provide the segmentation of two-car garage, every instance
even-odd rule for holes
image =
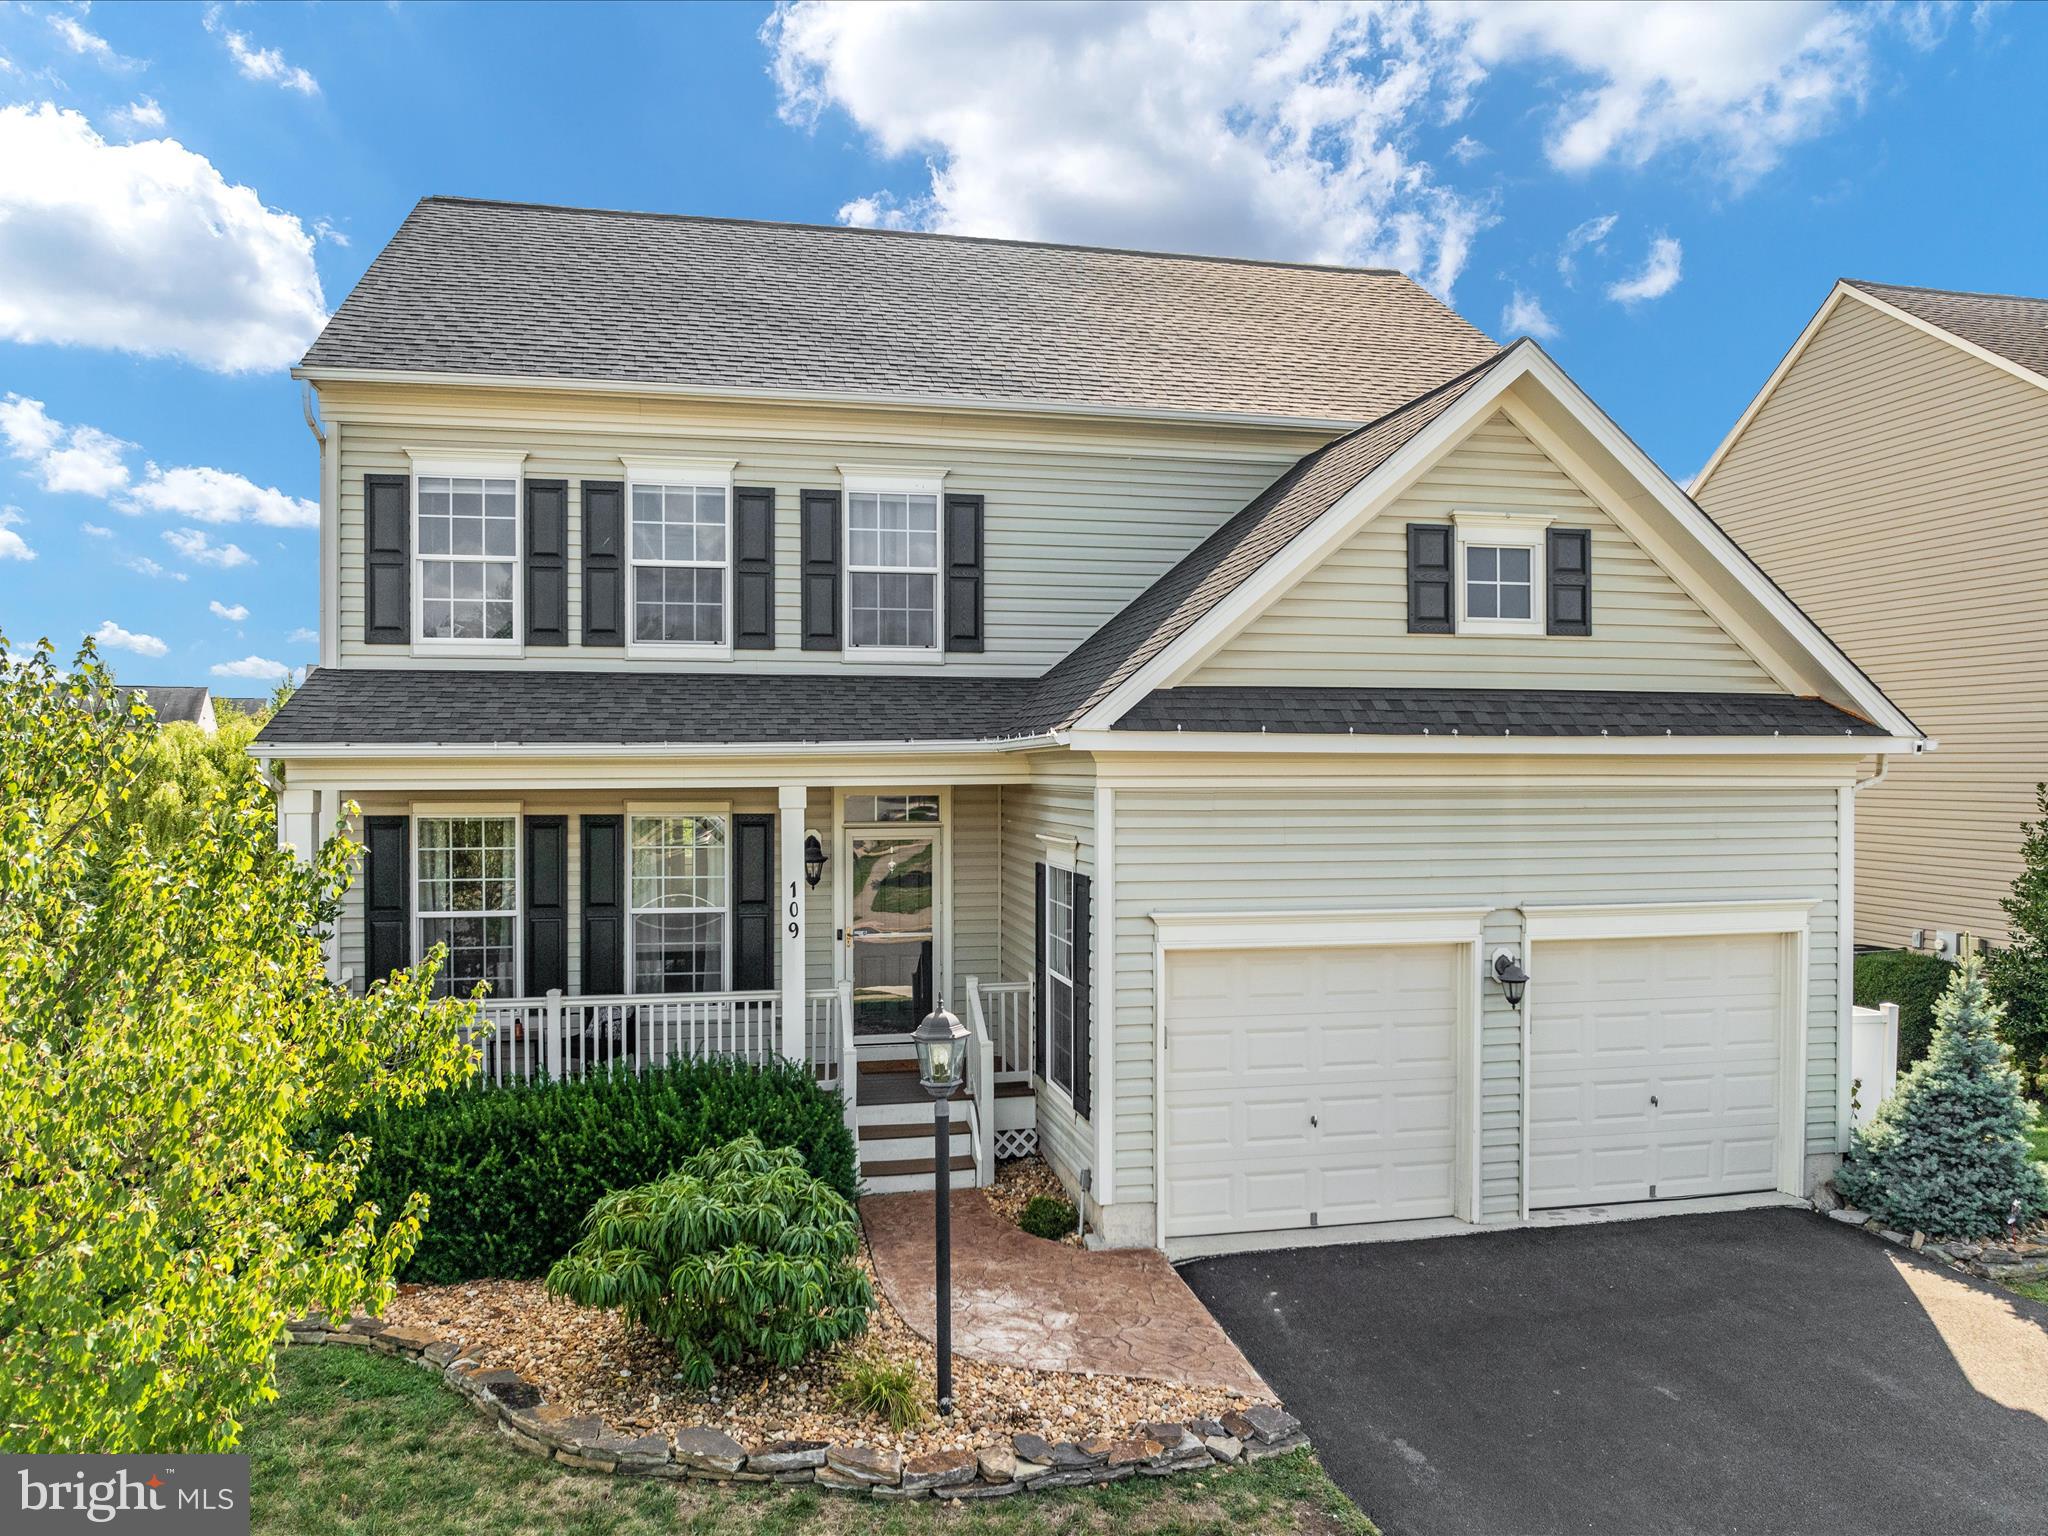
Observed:
[[[1434,1218],[1509,1219],[1533,1210],[1776,1191],[1795,1158],[1805,907],[1731,903],[1688,908],[1525,909],[1520,912],[1236,918],[1234,931],[1209,921],[1160,922],[1160,1233],[1167,1242]],[[1506,918],[1514,918],[1532,978],[1523,1013],[1516,1015],[1482,973]],[[1506,1211],[1481,1204],[1503,1177],[1520,1198]]]

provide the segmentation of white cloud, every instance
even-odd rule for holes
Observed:
[[[1463,135],[1452,143],[1447,152],[1461,164],[1469,164],[1489,153],[1487,146],[1469,135]]]
[[[351,241],[347,234],[325,217],[315,221],[313,232],[316,240],[330,243],[341,248],[349,248]]]
[[[1503,337],[1513,337],[1526,334],[1541,340],[1554,339],[1559,333],[1559,329],[1544,310],[1539,298],[1526,292],[1517,286],[1512,291],[1510,299],[1503,309],[1500,325]]]
[[[1408,122],[1440,101],[1442,81],[1460,73],[1456,50],[1424,9],[1359,5],[1322,7],[1162,4],[936,7],[831,3],[781,5],[762,28],[785,120],[812,125],[828,108],[844,111],[884,156],[925,158],[929,184],[907,199],[880,190],[846,204],[843,221],[964,233],[1399,266],[1446,294],[1462,270],[1473,234],[1490,219],[1486,205],[1444,186],[1406,144]]]
[[[126,485],[130,476],[123,457],[134,445],[88,425],[67,426],[49,417],[44,402],[12,393],[0,398],[0,437],[12,457],[30,462],[44,490],[107,497]]]
[[[165,530],[163,537],[176,553],[190,562],[226,569],[253,563],[253,557],[234,543],[215,544],[204,531],[193,528]]]
[[[25,524],[27,520],[17,506],[0,507],[0,561],[12,560],[31,561],[36,558],[36,552],[15,529]]]
[[[163,129],[166,124],[166,116],[156,99],[145,95],[109,114],[114,123],[134,135]]]
[[[280,51],[258,47],[245,34],[221,24],[220,5],[208,6],[203,16],[203,24],[207,31],[220,34],[241,75],[253,81],[276,84],[283,88],[309,95],[318,94],[320,88],[314,77],[304,69],[287,63]]]
[[[189,581],[188,574],[167,568],[147,556],[135,556],[126,561],[127,568],[151,579],[166,579],[181,583]]]
[[[1643,268],[1634,275],[1611,284],[1606,291],[1608,297],[1624,304],[1632,304],[1661,297],[1677,286],[1681,277],[1682,248],[1678,239],[1660,235],[1654,238]]]
[[[87,536],[97,539],[111,539],[114,531],[103,526],[87,521],[79,523],[80,531]]]
[[[47,104],[0,107],[0,340],[111,348],[150,356],[171,355],[220,372],[276,369],[295,361],[325,322],[324,299],[313,260],[313,238],[294,215],[266,207],[253,189],[228,183],[207,159],[169,138],[109,145],[79,113]]]
[[[38,459],[53,449],[62,438],[65,429],[48,416],[44,402],[12,392],[0,398],[0,437],[15,458]]]
[[[73,53],[89,58],[106,68],[123,71],[141,67],[141,61],[128,58],[116,52],[107,40],[84,27],[75,17],[61,14],[51,14],[45,17],[50,27]]]
[[[209,669],[215,677],[259,680],[275,682],[288,676],[292,669],[285,664],[253,655],[238,660],[215,664]]]
[[[204,467],[184,467],[162,470],[152,462],[146,466],[144,479],[124,497],[120,510],[162,512],[210,524],[236,523],[244,520],[276,527],[317,527],[319,519],[318,503],[288,495],[273,487],[260,487],[240,474]]]
[[[238,623],[244,622],[248,617],[249,609],[243,604],[227,605],[216,599],[209,602],[209,610],[213,615],[229,622]]]
[[[292,630],[288,637],[288,641],[293,644],[318,644],[319,636],[317,630],[302,626]]]
[[[143,657],[161,657],[167,654],[168,646],[162,639],[148,634],[130,632],[109,618],[103,622],[92,638],[103,648],[124,650]]]
[[[1580,252],[1587,249],[1604,251],[1606,239],[1618,220],[1618,214],[1606,214],[1587,219],[1568,232],[1561,246],[1557,259],[1557,271],[1569,283],[1575,278],[1576,260]]]

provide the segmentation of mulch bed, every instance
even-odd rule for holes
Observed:
[[[1071,1199],[1047,1163],[1037,1154],[998,1163],[995,1183],[984,1190],[987,1203],[997,1216],[1014,1225],[1019,1224],[1022,1213],[1033,1198],[1045,1196],[1072,1203]],[[1056,1241],[1072,1247],[1085,1246],[1079,1231],[1071,1231]]]

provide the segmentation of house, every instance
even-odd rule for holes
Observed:
[[[117,690],[124,700],[132,696],[142,696],[159,724],[188,723],[211,735],[215,730],[220,712],[253,715],[268,707],[268,699],[214,695],[205,685],[192,686],[136,685]]]
[[[2036,784],[2048,776],[2048,676],[2039,665],[2037,639],[2048,627],[2048,301],[1843,280],[1837,284],[1697,478],[1693,495],[1940,745],[1937,755],[1891,762],[1884,783],[1858,799],[1856,941],[1871,948],[1913,945],[1917,931],[1967,933],[1998,944],[2008,936],[2000,901],[2020,870],[2021,822],[2036,819]]]
[[[870,1188],[925,1182],[931,1109],[902,1068],[906,1032],[935,1001],[957,1009],[977,1042],[951,1155],[974,1178],[1035,1141],[1109,1243],[1178,1248],[1380,1223],[1505,1222],[1548,1208],[1806,1190],[1833,1165],[1847,1121],[1845,966],[1853,788],[1871,754],[1916,751],[1922,734],[1530,340],[1499,347],[1400,274],[963,238],[433,199],[420,202],[304,359],[322,463],[322,663],[263,732],[258,750],[287,764],[283,835],[308,850],[356,802],[366,857],[331,963],[354,986],[445,942],[454,985],[490,984],[477,1034],[489,1078],[706,1049],[785,1054],[847,1089]]]

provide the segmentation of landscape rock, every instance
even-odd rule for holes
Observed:
[[[1213,1419],[1202,1418],[1194,1420],[1188,1426],[1192,1432],[1201,1437],[1222,1436],[1228,1434],[1221,1423]]]
[[[800,1484],[814,1482],[815,1472],[810,1468],[774,1473],[771,1479],[778,1484]]]
[[[1843,1206],[1825,1212],[1829,1218],[1851,1226],[1860,1227],[1870,1220],[1869,1214],[1851,1207]]]
[[[597,1438],[606,1432],[604,1422],[595,1415],[579,1414],[562,1405],[544,1404],[503,1412],[500,1420],[512,1430],[555,1447],[574,1447],[584,1441]]]
[[[868,1490],[871,1497],[880,1500],[909,1500],[927,1498],[930,1491],[922,1487],[909,1488],[887,1485],[872,1485]]]
[[[393,1353],[417,1353],[441,1341],[436,1331],[421,1326],[393,1325],[383,1329],[376,1337],[377,1347]]]
[[[747,1451],[746,1470],[772,1474],[815,1469],[825,1464],[826,1441],[785,1440],[757,1446]]]
[[[1177,1439],[1163,1446],[1161,1451],[1150,1459],[1155,1467],[1170,1470],[1197,1462],[1205,1462],[1211,1459],[1202,1439],[1184,1429]]]
[[[1176,1445],[1187,1431],[1187,1427],[1177,1423],[1147,1423],[1139,1426],[1135,1432],[1135,1436],[1156,1440],[1166,1447]]]
[[[825,1472],[834,1473],[836,1477],[867,1485],[895,1485],[900,1481],[902,1470],[902,1456],[896,1450],[855,1445],[833,1444],[827,1448],[825,1467],[819,1470],[818,1481],[826,1482]]]
[[[1019,1464],[1015,1451],[1005,1447],[993,1446],[978,1451],[977,1462],[981,1477],[990,1484],[1013,1483]]]
[[[1242,1457],[1244,1449],[1242,1442],[1235,1437],[1227,1434],[1203,1436],[1202,1443],[1207,1451],[1216,1461],[1228,1465],[1236,1462]]]
[[[966,1500],[984,1500],[1012,1496],[1023,1491],[1024,1485],[1015,1481],[974,1484],[948,1491],[947,1497]]]
[[[977,1459],[974,1452],[966,1450],[942,1450],[911,1457],[902,1466],[900,1486],[905,1490],[922,1489],[930,1490],[947,1489],[972,1482],[977,1474]]]
[[[676,1435],[673,1456],[675,1461],[687,1469],[729,1476],[739,1472],[748,1460],[746,1451],[735,1439],[721,1431],[705,1427],[682,1430]]]
[[[551,1458],[557,1447],[518,1430],[511,1424],[501,1419],[498,1423],[498,1429],[518,1450],[545,1459]]]
[[[1055,1469],[1047,1464],[1018,1461],[1013,1473],[1013,1479],[1021,1484],[1031,1484],[1051,1474]]]
[[[1112,1468],[1139,1465],[1150,1461],[1164,1452],[1165,1448],[1158,1440],[1148,1438],[1112,1442],[1105,1449],[1105,1463]]]
[[[1136,1470],[1133,1465],[1113,1468],[1105,1466],[1091,1466],[1083,1468],[1052,1471],[1036,1481],[1033,1490],[1040,1490],[1081,1487],[1126,1480],[1134,1476]]]
[[[580,1443],[579,1450],[583,1454],[611,1461],[621,1470],[636,1470],[667,1463],[670,1458],[670,1447],[666,1436],[655,1434],[632,1437],[615,1434],[604,1434]]]
[[[1099,1466],[1104,1459],[1104,1455],[1072,1442],[1063,1442],[1052,1447],[1049,1459],[1052,1466],[1062,1470],[1078,1470]]]
[[[1037,1435],[1028,1433],[1012,1435],[1012,1445],[1017,1456],[1023,1461],[1047,1465],[1053,1462],[1054,1445]]]
[[[437,1367],[445,1368],[463,1355],[462,1346],[454,1341],[439,1340],[425,1346],[422,1350],[420,1358],[424,1362]]]
[[[1270,1458],[1284,1455],[1308,1445],[1307,1436],[1296,1434],[1270,1443],[1250,1442],[1244,1446],[1245,1460],[1249,1463],[1256,1463]]]
[[[1272,1444],[1296,1434],[1300,1427],[1298,1419],[1277,1406],[1269,1404],[1256,1404],[1223,1416],[1222,1425],[1227,1432],[1248,1443]]]

